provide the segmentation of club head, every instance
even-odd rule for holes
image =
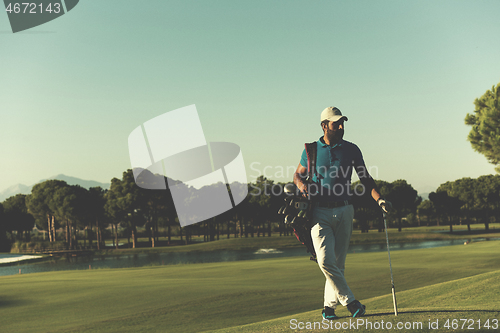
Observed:
[[[290,195],[296,195],[298,193],[298,189],[296,185],[293,183],[289,183],[284,186],[284,190],[285,194]]]

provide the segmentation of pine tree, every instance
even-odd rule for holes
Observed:
[[[500,173],[500,83],[494,86],[478,99],[474,100],[475,109],[473,114],[467,114],[465,118],[465,124],[473,127],[468,136],[468,141],[470,141],[473,149],[486,157],[488,161],[496,166],[495,170]]]

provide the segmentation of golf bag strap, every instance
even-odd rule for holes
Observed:
[[[307,252],[311,254],[310,260],[317,262],[317,258],[316,254],[312,240],[311,233],[311,229],[302,227],[300,228],[294,228],[294,233],[296,237],[302,244],[306,246]]]
[[[317,149],[317,142],[312,142],[310,143],[305,143],[305,148],[308,160],[307,165],[308,170],[307,177],[308,182],[313,182],[313,177],[316,173]],[[311,233],[311,225],[306,226],[308,227],[297,230],[293,229],[297,238],[301,243],[305,245],[308,251],[311,255],[310,260],[317,262],[316,255],[312,240]],[[309,210],[311,213],[312,205],[310,201]]]
[[[308,160],[307,164],[308,168],[308,176],[307,176],[309,181],[312,181],[313,177],[313,176],[316,172],[317,149],[317,142],[313,142],[311,143],[305,143],[305,147]]]

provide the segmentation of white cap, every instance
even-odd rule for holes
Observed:
[[[324,109],[321,114],[321,123],[325,120],[336,122],[343,118],[347,121],[348,119],[347,117],[342,115],[341,111],[336,107],[329,107],[325,109]]]

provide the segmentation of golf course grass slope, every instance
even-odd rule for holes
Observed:
[[[395,316],[391,294],[371,298],[363,301],[367,308],[367,314],[360,318],[351,318],[350,313],[344,308],[338,309],[336,314],[340,317],[333,321],[322,321],[320,309],[258,323],[212,331],[219,333],[248,332],[281,332],[290,331],[313,332],[332,330],[345,332],[350,331],[376,332],[396,330],[408,332],[447,332],[451,331],[498,332],[500,328],[500,270],[474,276],[405,291],[397,293],[398,317]]]
[[[324,278],[317,265],[305,257],[297,257],[215,263],[160,266],[141,268],[68,271],[6,276],[0,277],[0,332],[199,332],[210,331],[231,332],[272,332],[291,331],[290,320],[296,319],[297,323],[320,321],[323,295]],[[345,274],[356,297],[367,305],[367,317],[362,318],[374,322],[422,322],[421,332],[427,332],[429,323],[438,320],[439,332],[454,331],[443,328],[446,318],[451,320],[470,319],[475,321],[474,332],[479,332],[477,321],[490,319],[490,333],[493,319],[499,319],[500,300],[500,241],[489,241],[430,249],[408,250],[391,252],[391,256],[400,314],[397,318],[393,314],[390,277],[387,252],[348,254]],[[338,310],[340,322],[349,320],[348,313],[344,307]],[[384,330],[363,328],[357,330],[379,332]],[[417,332],[420,327],[400,331]]]

